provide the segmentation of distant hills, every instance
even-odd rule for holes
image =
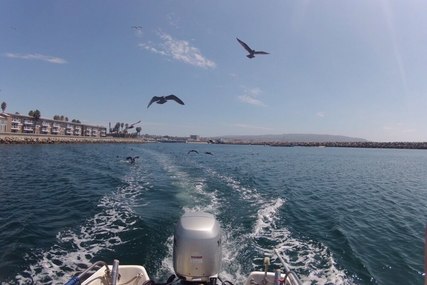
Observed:
[[[333,135],[311,134],[280,134],[278,135],[235,135],[223,136],[220,138],[224,141],[241,141],[257,143],[264,142],[367,142],[366,139],[352,137]]]

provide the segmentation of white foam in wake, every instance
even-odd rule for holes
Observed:
[[[252,269],[259,267],[262,262],[263,253],[270,251],[274,248],[278,249],[284,256],[292,270],[302,273],[302,280],[304,284],[335,284],[340,285],[353,284],[352,278],[347,277],[343,270],[338,269],[332,255],[325,246],[316,242],[294,238],[291,233],[286,227],[280,226],[279,220],[281,216],[279,212],[285,203],[285,198],[275,198],[267,201],[255,188],[243,186],[237,179],[221,174],[210,168],[199,166],[205,169],[205,174],[223,181],[229,187],[239,194],[242,200],[246,201],[253,205],[257,205],[258,209],[252,232],[238,235],[233,234],[240,229],[233,229],[223,224],[223,269],[220,275],[223,280],[230,280],[235,284],[244,283],[246,276],[242,266],[238,261],[240,256],[253,246],[253,250],[260,255],[258,264],[252,263]],[[221,214],[217,211],[222,202],[218,192],[206,192],[206,178],[195,181],[177,166],[172,164],[169,159],[164,159],[164,169],[175,179],[175,183],[189,196],[194,200],[184,207],[184,212],[206,211],[216,215]],[[157,278],[167,278],[173,271],[172,257],[173,251],[173,239],[171,235],[166,242],[169,254],[162,260],[162,269],[157,272]],[[277,266],[279,261],[273,259]]]
[[[209,175],[216,177],[221,180],[223,181],[230,187],[238,193],[239,193],[244,200],[251,201],[258,201],[262,203],[261,195],[255,190],[257,189],[244,187],[239,181],[229,176],[223,175],[216,172],[215,170],[207,168],[206,171]]]
[[[120,189],[114,193],[103,197],[98,205],[100,212],[96,214],[76,230],[67,230],[58,233],[56,237],[57,241],[49,250],[28,254],[25,258],[29,260],[36,258],[36,262],[30,265],[28,269],[15,277],[17,284],[62,284],[69,280],[76,273],[86,269],[91,260],[102,251],[106,251],[113,250],[115,246],[126,243],[121,239],[120,235],[125,232],[135,230],[134,226],[138,218],[136,214],[132,211],[132,197],[135,197],[139,191],[140,186],[130,181],[128,186]]]
[[[263,203],[261,204],[261,208],[259,209],[257,214],[257,218],[252,235],[253,236],[257,236],[261,233],[265,234],[270,231],[267,230],[271,229],[274,225],[275,228],[275,221],[277,217],[277,212],[280,207],[285,203],[284,199],[280,198],[278,198],[269,204],[267,203]]]
[[[277,226],[277,221],[280,216],[276,213],[285,202],[279,198],[258,211],[258,217],[251,236],[255,239],[258,252],[262,253],[267,252],[272,253],[272,248],[263,248],[256,240],[268,240],[279,251],[289,267],[294,271],[302,273],[300,277],[304,284],[328,284],[343,285],[354,284],[351,278],[347,277],[344,271],[337,268],[336,263],[330,251],[323,245],[317,242],[310,241],[304,241],[294,238],[291,233],[287,228],[282,228]],[[273,258],[272,262],[279,265],[281,261]],[[260,264],[253,264],[254,268]]]
[[[266,248],[264,244],[268,244],[281,251],[284,257],[289,256],[297,256],[287,261],[289,266],[294,270],[305,273],[302,277],[304,284],[334,284],[339,285],[354,284],[353,280],[345,274],[343,270],[338,269],[331,253],[324,245],[311,241],[305,241],[294,238],[289,230],[285,227],[281,227],[276,224],[280,216],[279,209],[285,204],[285,200],[281,198],[277,198],[267,202],[257,191],[255,188],[250,188],[243,186],[240,182],[233,178],[225,175],[222,175],[211,169],[206,169],[207,173],[218,178],[227,183],[227,185],[240,194],[241,198],[254,204],[259,205],[256,221],[251,234],[240,236],[241,240],[228,244],[229,248],[225,252],[225,263],[232,267],[231,274],[225,274],[231,280],[236,280],[245,281],[239,268],[233,268],[233,261],[235,261],[238,255],[246,249],[243,245],[252,244],[260,255],[258,264],[253,263],[252,268],[260,267],[263,253],[268,252],[272,253],[272,248]]]

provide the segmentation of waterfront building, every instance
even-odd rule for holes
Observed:
[[[190,140],[195,141],[200,141],[200,136],[198,135],[190,135]]]
[[[0,133],[2,133],[6,132],[8,115],[4,113],[0,113]]]
[[[89,125],[78,123],[40,118],[36,120],[34,117],[18,114],[4,113],[0,113],[0,133],[29,134],[44,135],[67,136],[79,136],[102,137],[106,137],[106,127]]]

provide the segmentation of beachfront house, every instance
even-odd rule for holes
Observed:
[[[89,125],[78,123],[40,118],[36,120],[34,117],[18,114],[4,113],[0,113],[0,133],[29,134],[37,135],[64,136],[77,136],[106,137],[106,127]]]
[[[4,113],[1,113],[0,116],[0,133],[4,133],[7,132],[7,127],[8,115]]]

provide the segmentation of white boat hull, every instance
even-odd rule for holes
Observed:
[[[119,276],[118,280],[117,285],[141,285],[146,281],[150,280],[148,275],[144,267],[139,265],[120,265],[118,271]],[[102,267],[82,283],[82,285],[107,285],[111,284],[108,279],[106,273],[106,268]],[[112,266],[109,266],[109,269],[112,270]]]
[[[273,272],[267,272],[267,273],[260,271],[252,271],[246,280],[246,281],[244,285],[275,285],[275,273]],[[285,274],[282,273],[279,278],[283,281],[279,283],[282,285],[295,285],[299,284],[298,282],[293,275],[288,275],[286,279],[286,283],[282,283],[285,278]]]

